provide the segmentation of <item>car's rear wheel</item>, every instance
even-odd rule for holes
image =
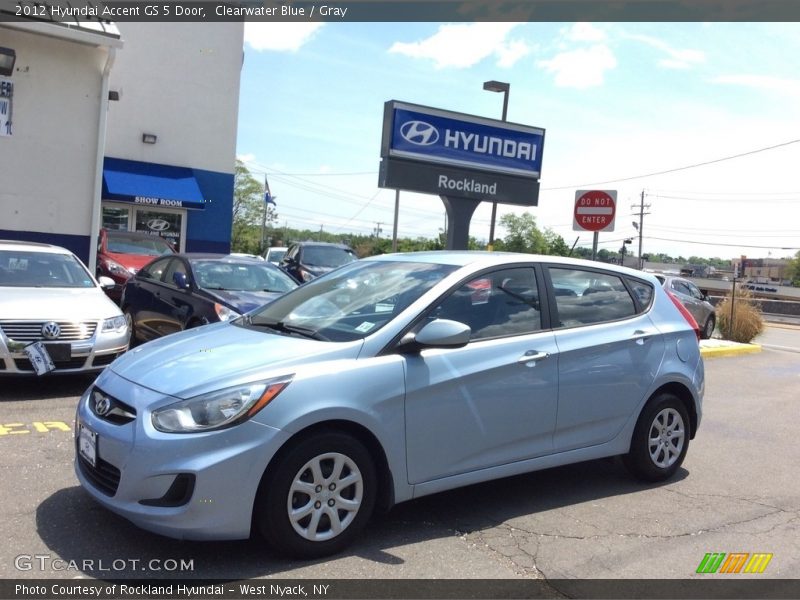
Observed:
[[[669,393],[662,393],[650,400],[641,414],[634,430],[629,453],[622,457],[625,465],[633,475],[642,480],[653,482],[665,480],[672,476],[681,465],[687,453],[689,442],[689,420],[685,406],[677,397]]]
[[[716,324],[716,319],[714,314],[710,314],[706,320],[702,330],[701,335],[702,339],[709,339],[713,334]]]
[[[306,438],[279,455],[262,480],[256,502],[254,518],[257,531],[278,551],[302,558],[316,558],[338,552],[351,543],[370,518],[375,504],[377,480],[374,463],[368,451],[358,440],[344,433],[326,432]]]

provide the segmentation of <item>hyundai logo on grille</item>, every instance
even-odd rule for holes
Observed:
[[[414,120],[403,123],[400,129],[400,133],[403,138],[410,143],[417,145],[427,146],[435,144],[439,139],[439,132],[434,126],[426,122]]]
[[[168,230],[170,226],[169,222],[163,219],[157,219],[152,219],[147,222],[147,227],[152,231],[163,231]]]
[[[95,410],[98,415],[102,416],[106,415],[109,411],[111,407],[111,401],[106,397],[100,397],[96,402],[95,406]]]
[[[41,332],[44,338],[51,340],[57,339],[60,336],[61,332],[60,326],[55,322],[46,322],[42,327]]]

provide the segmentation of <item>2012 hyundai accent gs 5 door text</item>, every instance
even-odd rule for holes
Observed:
[[[629,269],[549,256],[471,252],[432,252],[381,256],[357,261],[319,278],[238,319],[190,330],[147,343],[116,360],[81,397],[77,411],[75,472],[84,488],[100,503],[145,529],[182,539],[246,539],[254,529],[282,553],[310,558],[336,552],[352,542],[375,508],[474,483],[579,461],[619,455],[637,478],[650,481],[666,480],[679,468],[701,420],[704,374],[697,333],[653,276]]]

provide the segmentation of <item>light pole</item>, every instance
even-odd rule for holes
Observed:
[[[510,83],[491,80],[483,83],[483,89],[487,91],[500,92],[504,93],[503,102],[502,115],[501,119],[504,123],[507,118],[508,101],[510,90]],[[492,252],[493,248],[497,206],[497,202],[493,202],[492,207],[489,238],[488,250]]]

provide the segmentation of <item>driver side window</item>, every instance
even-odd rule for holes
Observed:
[[[471,340],[478,340],[526,334],[541,330],[541,313],[538,288],[533,268],[521,267],[497,271],[481,275],[462,285],[443,300],[432,310],[431,317],[452,320],[467,324],[472,329]]]

